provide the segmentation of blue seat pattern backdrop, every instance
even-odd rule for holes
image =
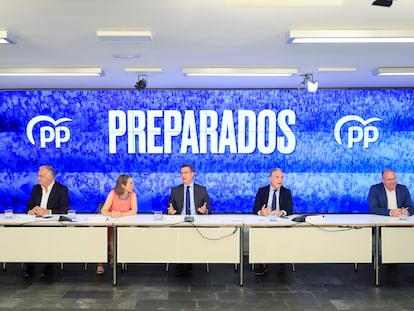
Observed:
[[[146,90],[138,92],[133,90],[30,90],[25,91],[0,91],[0,185],[1,211],[11,207],[16,212],[24,212],[32,187],[37,181],[37,170],[40,165],[49,164],[57,168],[57,179],[69,187],[72,208],[80,212],[96,212],[99,202],[104,201],[120,173],[127,173],[133,176],[140,212],[149,212],[166,209],[171,187],[180,183],[179,166],[185,162],[194,165],[196,170],[195,181],[208,187],[213,213],[251,213],[257,188],[268,184],[269,170],[274,167],[281,167],[285,173],[284,185],[292,190],[294,212],[347,213],[368,213],[367,196],[371,184],[379,182],[384,167],[396,170],[398,182],[405,184],[412,190],[414,181],[413,153],[414,115],[414,90],[320,90],[315,93],[293,90]]]

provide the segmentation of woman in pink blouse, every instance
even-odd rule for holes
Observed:
[[[132,177],[126,174],[121,174],[117,179],[115,188],[109,193],[103,206],[101,210],[101,214],[107,216],[114,218],[125,216],[135,215],[138,211],[137,201],[137,197],[133,189],[133,181]],[[110,263],[113,264],[113,229],[108,227],[108,246],[110,257]],[[102,263],[99,263],[97,267],[96,273],[100,275],[104,274],[104,267]]]

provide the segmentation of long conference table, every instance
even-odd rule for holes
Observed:
[[[49,218],[42,218],[21,214],[14,214],[13,218],[7,220],[2,213],[0,219],[0,262],[6,263],[19,262],[82,263],[107,262],[107,227],[114,228],[114,255],[113,285],[117,285],[117,263],[225,263],[239,265],[239,284],[243,286],[243,258],[246,250],[250,264],[267,263],[351,263],[356,265],[360,263],[373,263],[375,274],[375,284],[379,286],[379,269],[381,264],[398,263],[414,263],[414,250],[405,243],[414,239],[414,216],[403,219],[385,216],[362,214],[329,214],[307,217],[305,222],[292,222],[294,215],[284,218],[265,217],[246,214],[221,214],[201,216],[195,216],[193,222],[186,222],[182,215],[163,215],[162,219],[157,219],[151,214],[141,214],[118,218],[112,218],[94,214],[77,214],[74,222],[59,221],[59,214]],[[248,231],[248,243],[244,243],[244,234]]]

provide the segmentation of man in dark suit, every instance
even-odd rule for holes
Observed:
[[[66,214],[70,205],[70,201],[68,193],[68,188],[55,180],[56,173],[53,167],[48,165],[44,165],[39,168],[38,175],[38,180],[39,184],[35,185],[32,189],[29,201],[27,205],[26,212],[30,215],[35,215],[40,217],[44,215],[59,214]],[[52,274],[53,270],[53,266],[50,264],[45,264],[40,277],[45,278]],[[34,264],[28,263],[26,265],[24,277],[29,278],[33,276],[35,268]]]
[[[179,214],[187,215],[206,214],[211,214],[210,200],[206,188],[193,182],[193,179],[195,174],[194,167],[188,164],[181,165],[180,173],[183,184],[177,186],[172,189],[169,199],[168,214],[172,215]],[[187,201],[187,192],[189,196]]]
[[[269,178],[270,184],[264,187],[259,188],[256,195],[254,205],[253,213],[262,216],[266,216],[272,214],[279,216],[284,216],[289,215],[293,213],[292,204],[292,198],[291,191],[283,186],[283,174],[282,169],[276,168],[271,170]],[[279,199],[277,201],[273,201],[274,196]]]
[[[180,169],[180,173],[183,184],[177,186],[172,188],[168,203],[167,213],[171,215],[179,214],[184,215],[195,215],[197,214],[202,215],[211,214],[210,200],[206,188],[193,182],[195,171],[193,166],[189,164],[183,164]],[[192,264],[177,264],[176,269],[176,276],[182,276],[192,269]]]
[[[275,168],[270,171],[269,179],[270,183],[269,185],[258,189],[255,199],[253,213],[260,216],[266,216],[270,215],[283,216],[289,215],[293,213],[291,191],[283,186],[283,171],[279,168]],[[255,270],[255,274],[259,276],[264,275],[267,270],[267,264],[258,264]]]
[[[396,176],[395,172],[389,169],[387,169],[382,172],[382,179],[381,183],[371,186],[368,195],[368,202],[371,214],[386,215],[397,217],[402,215],[407,216],[414,214],[414,210],[409,190],[405,185],[397,184]]]

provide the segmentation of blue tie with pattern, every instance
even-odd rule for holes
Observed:
[[[186,210],[186,215],[191,215],[190,200],[190,186],[187,186],[186,193],[186,200],[185,204]]]

